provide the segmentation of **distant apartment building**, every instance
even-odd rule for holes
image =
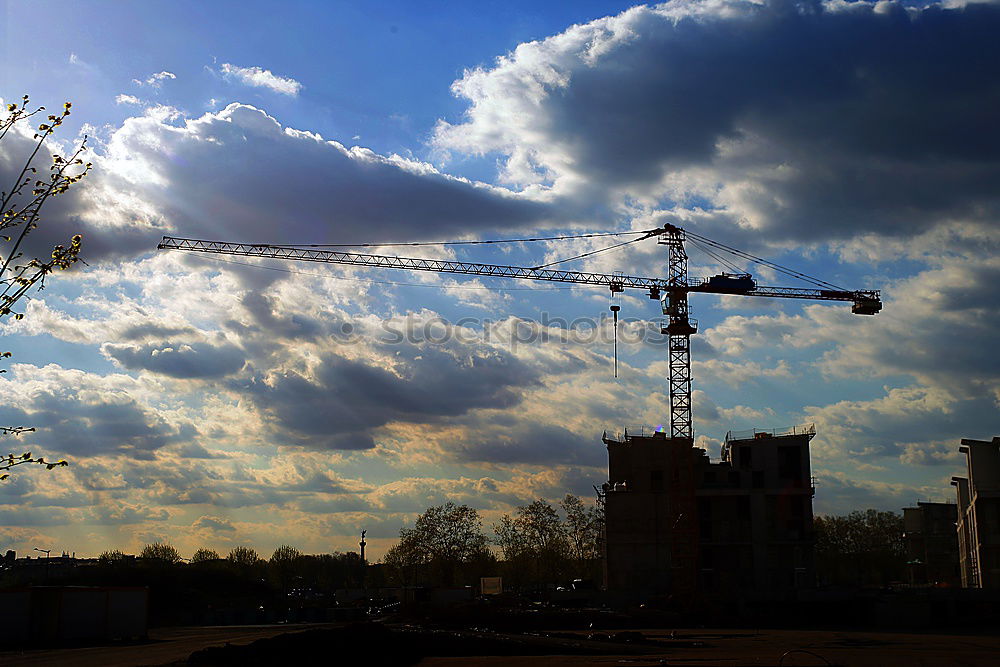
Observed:
[[[604,435],[609,457],[609,481],[603,486],[606,523],[605,546],[605,583],[609,591],[690,599],[696,594],[703,599],[725,599],[751,592],[782,592],[814,585],[812,486],[808,445],[816,431],[811,425],[778,431],[752,431],[728,434],[720,461],[712,462],[706,452],[685,439],[671,439],[658,432],[627,430],[617,436]]]
[[[955,503],[918,502],[915,507],[903,508],[904,536],[909,583],[916,585],[960,586],[958,541],[956,531],[957,507]]]
[[[967,477],[952,477],[952,485],[956,487],[957,499],[957,531],[959,554],[959,564],[962,586],[970,588],[1000,588],[1000,437],[995,437],[989,442],[962,438],[959,451],[966,455]]]

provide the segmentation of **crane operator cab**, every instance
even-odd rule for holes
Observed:
[[[667,316],[665,320],[661,320],[661,333],[667,335],[690,335],[696,333],[698,328],[698,320],[690,318],[686,295],[680,291],[674,291],[667,289],[660,295],[661,311]]]

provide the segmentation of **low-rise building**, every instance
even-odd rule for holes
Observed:
[[[914,507],[903,508],[904,535],[909,583],[915,585],[931,585],[960,586],[958,540],[956,535],[957,507],[955,503],[921,502]]]

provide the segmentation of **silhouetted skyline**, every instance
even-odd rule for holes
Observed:
[[[845,306],[692,295],[695,442],[716,458],[727,430],[816,423],[811,449],[818,515],[869,507],[896,511],[919,500],[953,500],[949,479],[963,470],[958,440],[995,435],[1000,371],[995,353],[999,145],[988,109],[996,108],[1000,7],[986,4],[684,3],[628,9],[621,3],[518,3],[421,10],[408,3],[226,4],[14,3],[5,10],[12,35],[28,35],[43,12],[49,47],[9,53],[0,63],[4,103],[25,93],[50,108],[74,101],[64,141],[83,129],[91,134],[93,173],[49,208],[35,244],[80,231],[86,265],[60,276],[26,303],[24,320],[0,323],[8,372],[0,376],[0,424],[37,427],[3,445],[71,463],[52,472],[18,471],[0,485],[0,548],[91,554],[166,540],[185,553],[250,544],[264,554],[285,543],[312,554],[355,550],[364,527],[369,560],[377,560],[423,509],[449,500],[474,506],[488,522],[535,498],[587,495],[608,478],[602,432],[669,423],[665,350],[636,336],[661,316],[655,302],[625,295],[617,381],[608,338],[562,340],[558,318],[608,327],[608,291],[416,274],[369,273],[272,261],[264,268],[155,252],[161,235],[269,243],[350,243],[502,238],[647,229],[669,222],[849,288],[883,289],[884,311],[875,318],[853,317]],[[532,267],[609,244],[604,238],[506,246],[418,248],[402,253]],[[658,276],[666,270],[663,248],[649,242],[582,259],[567,269]],[[731,268],[693,247],[690,275],[712,275]],[[17,155],[27,141],[14,137],[0,144],[4,157]],[[761,284],[784,284],[764,267],[750,265]],[[522,343],[518,330],[551,333]],[[379,333],[413,331],[397,340]]]

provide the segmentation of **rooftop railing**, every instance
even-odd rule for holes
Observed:
[[[737,440],[750,440],[767,437],[778,437],[798,435],[816,435],[815,423],[811,423],[802,425],[772,429],[751,429],[727,432],[725,440],[726,443]]]
[[[623,442],[632,437],[651,437],[655,436],[668,437],[670,428],[668,423],[656,426],[644,425],[639,425],[625,426],[619,431],[609,434],[606,430],[604,434],[605,438],[612,439],[619,442]]]

